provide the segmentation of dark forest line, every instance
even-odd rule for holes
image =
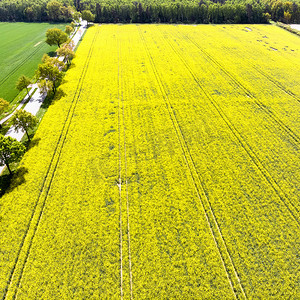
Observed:
[[[234,1],[218,0],[144,0],[140,1],[124,0],[63,0],[59,1],[39,0],[27,0],[22,1],[16,0],[0,0],[0,21],[49,22],[70,22],[75,11],[91,10],[95,17],[95,22],[104,23],[184,23],[207,24],[211,23],[215,24],[228,23],[232,24],[247,23],[267,23],[271,20],[287,23],[300,23],[300,6],[299,1],[295,2],[278,0],[265,1],[255,0],[238,0]]]

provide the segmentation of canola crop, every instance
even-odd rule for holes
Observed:
[[[77,52],[77,56],[61,87],[64,95],[50,106],[20,167],[19,176],[15,178],[9,192],[0,199],[0,297],[4,299],[185,299],[244,299],[248,298],[277,299],[295,298],[300,294],[299,277],[299,149],[300,77],[299,38],[277,27],[261,25],[188,26],[184,25],[102,25],[89,28]]]

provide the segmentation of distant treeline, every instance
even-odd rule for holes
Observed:
[[[72,0],[59,1],[43,0],[0,0],[0,21],[11,21],[40,22],[70,22],[72,19],[72,14],[75,10],[74,1]],[[48,5],[51,3],[53,5]]]
[[[300,5],[299,0],[295,2],[280,0],[233,0],[229,1],[223,0],[142,0],[138,1],[126,0],[60,0],[56,1],[42,0],[0,0],[0,21],[26,21],[30,22],[43,21],[69,22],[72,17],[72,13],[75,9],[79,11],[88,9],[95,14],[95,22],[104,23],[202,23],[206,24],[211,23],[266,23],[270,20],[288,23],[300,23]]]

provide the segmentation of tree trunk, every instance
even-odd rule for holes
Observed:
[[[29,141],[30,143],[30,138],[28,133],[26,129],[25,131]]]
[[[9,171],[10,175],[12,175],[12,172],[10,168],[8,163],[5,163],[7,167],[7,168]]]

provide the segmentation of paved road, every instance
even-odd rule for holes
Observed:
[[[290,24],[290,27],[293,29],[299,30],[300,32],[300,24]]]

